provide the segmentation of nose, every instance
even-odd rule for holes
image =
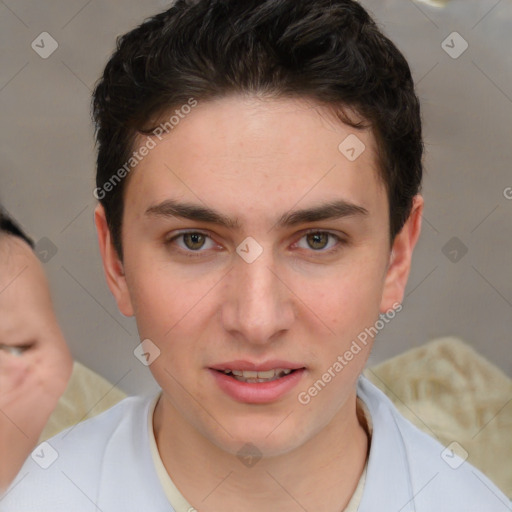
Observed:
[[[291,328],[295,317],[293,302],[293,294],[286,284],[284,277],[280,273],[273,261],[273,256],[264,252],[254,262],[248,263],[241,258],[237,257],[232,270],[227,276],[228,280],[226,285],[221,317],[224,329],[233,336],[247,343],[262,345],[271,342]]]

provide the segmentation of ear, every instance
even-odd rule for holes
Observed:
[[[385,278],[382,298],[379,312],[384,313],[392,308],[402,302],[410,270],[412,254],[420,233],[424,200],[420,195],[416,195],[413,199],[413,204],[409,217],[399,233],[395,237],[393,244],[388,267]]]
[[[95,223],[97,230],[99,246],[103,264],[106,280],[110,290],[114,297],[121,313],[126,316],[133,316],[134,313],[124,271],[123,263],[119,258],[112,242],[111,236],[103,206],[100,203],[95,210]]]

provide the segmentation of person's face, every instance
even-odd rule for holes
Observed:
[[[17,237],[0,233],[0,454],[0,490],[7,486],[35,445],[49,417],[66,387],[72,370],[72,359],[53,310],[48,283],[41,264],[28,244]],[[20,352],[16,356],[13,351]]]
[[[290,99],[260,101],[231,97],[200,104],[136,166],[125,189],[123,228],[123,264],[116,260],[101,206],[95,214],[108,281],[123,314],[135,314],[141,339],[150,339],[161,352],[149,367],[176,413],[207,439],[232,454],[248,441],[265,454],[281,454],[305,443],[337,417],[339,421],[353,404],[356,381],[369,355],[371,341],[306,405],[299,403],[298,394],[309,389],[345,353],[358,335],[401,300],[409,269],[411,251],[419,232],[421,200],[418,196],[410,221],[395,241],[391,254],[387,195],[377,173],[375,141],[370,131],[356,132],[366,149],[352,162],[337,147],[354,130],[329,116],[322,107]],[[272,382],[242,382],[222,370],[251,370],[296,369]],[[222,225],[212,218],[188,218],[172,215],[171,202],[190,205],[188,213],[196,215],[194,208],[211,209],[237,226]],[[339,215],[320,218],[300,214],[304,210],[313,210],[337,203]]]

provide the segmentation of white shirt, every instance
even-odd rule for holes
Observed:
[[[0,512],[142,512],[176,512],[170,504],[160,482],[152,459],[147,419],[154,396],[128,397],[106,412],[63,431],[38,447],[27,460],[16,479],[0,501]],[[361,375],[357,388],[358,397],[364,402],[371,416],[373,431],[363,495],[358,510],[362,512],[512,512],[512,505],[503,493],[486,477],[469,463],[458,460],[456,455],[441,456],[445,448],[402,417],[390,400],[367,379]]]

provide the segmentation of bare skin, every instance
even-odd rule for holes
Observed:
[[[16,236],[0,233],[0,454],[0,492],[4,491],[17,474],[25,460],[36,445],[39,437],[49,417],[65,389],[71,374],[73,361],[54,313],[47,281],[41,264],[28,244]]]
[[[264,100],[234,96],[200,104],[137,165],[127,184],[123,222],[123,260],[114,250],[102,207],[96,209],[96,223],[107,282],[123,315],[135,315],[141,339],[150,338],[161,352],[149,368],[164,392],[154,413],[153,425],[159,451],[169,475],[187,500],[201,512],[244,510],[248,512],[264,510],[338,512],[348,504],[362,472],[368,453],[368,439],[356,411],[356,383],[371,350],[371,342],[306,406],[297,401],[298,393],[311,387],[348,348],[356,336],[402,299],[410,268],[411,255],[420,232],[423,199],[415,196],[412,213],[406,225],[390,246],[387,194],[377,174],[375,142],[371,131],[357,131],[332,118],[322,106],[294,99]],[[213,366],[239,360],[261,363],[280,359],[305,368],[293,390],[265,403],[248,403],[234,398],[219,387]],[[356,206],[348,215],[288,225],[277,224],[282,215],[335,201]],[[239,227],[166,214],[163,202],[171,200],[210,208],[239,223]],[[355,133],[367,149],[352,162],[337,147],[350,133]],[[235,250],[249,236],[264,249],[257,259],[248,264]],[[236,453],[248,442],[257,448],[262,457],[253,467],[245,467]],[[307,238],[310,230],[324,237]],[[192,240],[182,232],[197,233]]]

